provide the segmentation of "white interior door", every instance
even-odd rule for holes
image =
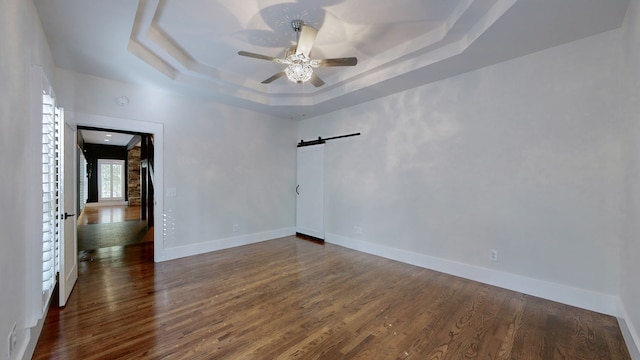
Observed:
[[[76,140],[77,130],[69,124],[65,123],[60,125],[64,134],[60,134],[63,141],[63,152],[61,168],[62,179],[61,180],[61,208],[64,212],[60,221],[61,227],[61,232],[59,250],[59,303],[61,307],[65,305],[78,278],[77,247],[77,200],[77,149]]]
[[[320,239],[325,239],[324,228],[324,144],[299,147],[297,154],[297,178],[298,184],[296,188],[297,197],[296,216],[296,232]]]

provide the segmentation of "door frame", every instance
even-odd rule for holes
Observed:
[[[158,123],[127,119],[75,112],[65,111],[65,117],[69,118],[69,123],[73,123],[77,130],[77,126],[99,128],[114,130],[144,133],[153,135],[154,143],[154,220],[155,227],[163,223],[161,217],[164,213],[164,192],[163,175],[164,171],[163,166],[164,160],[163,145],[164,139],[163,124]],[[163,231],[157,229],[154,233],[154,262],[160,262],[168,259],[163,240]]]

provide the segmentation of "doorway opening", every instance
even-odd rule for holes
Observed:
[[[154,184],[153,171],[154,143],[152,134],[129,131],[78,126],[78,144],[82,154],[79,166],[78,192],[80,215],[78,221],[78,254],[80,262],[91,261],[101,253],[114,251],[113,247],[121,248],[141,243],[152,248],[154,239]]]

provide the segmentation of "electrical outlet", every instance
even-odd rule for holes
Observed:
[[[498,260],[498,251],[494,249],[489,249],[489,260],[495,262],[499,261]]]
[[[14,323],[10,332],[7,339],[8,341],[8,348],[7,346],[8,357],[11,358],[12,354],[15,349],[17,345],[17,338],[16,323]]]
[[[353,231],[354,233],[359,235],[362,234],[363,230],[362,227],[358,226],[354,226],[353,229]]]
[[[177,189],[173,187],[170,187],[166,189],[166,197],[176,197],[177,195]]]
[[[237,224],[233,224],[233,228],[232,226],[233,232],[238,232],[239,230],[239,225]]]

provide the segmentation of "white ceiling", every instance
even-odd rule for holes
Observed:
[[[134,135],[116,132],[103,131],[95,130],[91,130],[81,129],[79,131],[84,143],[105,145],[110,146],[126,146],[130,143],[134,136]]]
[[[219,101],[283,117],[300,118],[328,112],[383,96],[619,27],[623,20],[629,0],[296,0],[139,0],[34,0],[57,66],[70,70],[139,85],[159,87],[191,96]],[[260,84],[263,80],[280,71],[282,66],[268,61],[238,56],[240,50],[282,58],[285,49],[295,43],[296,36],[289,23],[294,19],[299,19],[320,30],[310,57],[315,58],[357,57],[359,61],[356,67],[319,68],[315,71],[326,83],[318,89],[309,84],[294,84],[282,78],[268,85]]]

